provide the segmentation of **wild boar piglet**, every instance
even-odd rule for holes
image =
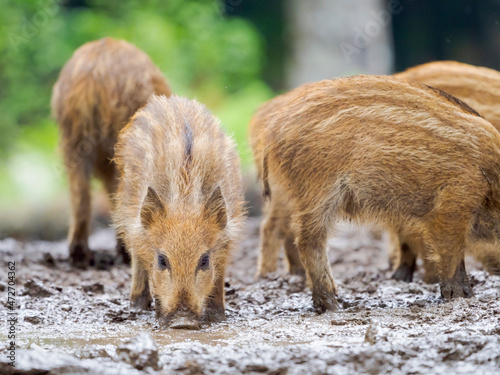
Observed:
[[[264,187],[264,192],[270,201],[270,208],[261,230],[261,268],[275,262],[281,231],[293,239],[313,291],[313,305],[318,312],[337,308],[336,289],[329,265],[326,249],[327,238],[334,232],[335,222],[344,219],[390,228],[407,246],[420,250],[426,260],[435,266],[441,285],[441,293],[447,299],[460,296],[469,297],[472,293],[464,265],[464,252],[500,251],[500,136],[493,126],[463,102],[441,91],[416,82],[409,82],[386,76],[354,76],[304,85],[273,100],[278,109],[267,115],[257,116],[260,125],[251,124],[251,141]]]
[[[154,94],[171,95],[170,88],[159,70],[146,54],[131,44],[124,41],[106,38],[87,43],[76,50],[70,60],[65,64],[53,89],[51,106],[53,114],[59,125],[61,138],[60,142],[69,180],[72,209],[72,217],[69,235],[69,248],[71,264],[84,268],[92,262],[92,255],[88,245],[89,228],[91,217],[91,205],[90,180],[93,175],[100,179],[110,196],[117,191],[118,175],[113,159],[118,133],[126,124],[134,113]],[[125,250],[122,241],[118,238],[117,251],[128,263],[128,254]]]
[[[234,142],[222,130],[217,119],[203,106],[196,101],[174,96],[170,98],[155,96],[138,112],[121,132],[117,146],[115,159],[120,173],[120,181],[113,214],[113,219],[119,235],[123,238],[132,259],[132,277],[131,306],[148,309],[154,296],[157,317],[172,328],[198,329],[200,320],[218,321],[224,317],[224,276],[229,254],[237,242],[244,216],[244,202],[239,160]]]
[[[489,68],[479,67],[453,61],[437,61],[415,66],[393,76],[397,78],[420,82],[448,93],[463,101],[476,111],[494,126],[498,130],[500,130],[500,72]],[[397,268],[393,278],[411,282],[413,272],[415,268],[418,249],[409,248],[407,243],[401,243],[395,235],[391,233],[393,246],[389,249],[391,259],[400,260],[393,263]],[[500,274],[500,253],[493,248],[474,254],[484,265],[491,274]],[[434,267],[424,260],[425,273],[424,280],[430,282],[438,281]]]

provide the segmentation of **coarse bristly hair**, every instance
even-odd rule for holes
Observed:
[[[307,84],[269,101],[256,114],[250,125],[250,139],[259,172],[270,198],[270,209],[261,229],[261,268],[275,261],[280,234],[291,233],[312,286],[314,305],[319,312],[336,307],[332,299],[336,291],[326,255],[326,240],[337,220],[346,219],[361,223],[373,223],[391,228],[408,246],[420,249],[426,259],[436,267],[443,295],[448,298],[470,294],[465,281],[463,261],[466,248],[479,255],[487,251],[490,262],[499,264],[500,212],[500,136],[493,126],[463,102],[441,91],[416,82],[410,82],[386,76],[366,76],[362,75]],[[283,211],[290,218],[283,221]],[[280,227],[284,222],[288,228]]]
[[[222,314],[224,310],[224,274],[229,254],[239,239],[245,213],[242,183],[239,160],[234,141],[223,132],[217,119],[202,105],[194,100],[173,96],[169,98],[155,95],[146,106],[135,114],[129,124],[121,131],[116,150],[115,160],[121,176],[118,192],[115,197],[114,224],[131,254],[133,275],[131,295],[132,302],[147,305],[151,302],[150,294],[155,297],[158,315],[169,318],[184,309],[199,319],[205,308],[214,309]],[[209,267],[200,269],[201,258],[209,255]],[[162,257],[163,266],[157,262]]]
[[[69,235],[71,260],[75,264],[84,266],[87,262],[89,225],[91,216],[90,199],[90,179],[93,174],[102,181],[108,193],[112,194],[116,191],[118,176],[113,162],[114,148],[119,132],[126,124],[134,113],[154,94],[170,96],[171,91],[160,71],[146,54],[128,42],[109,38],[105,38],[85,44],[76,50],[70,60],[65,64],[53,89],[51,105],[53,114],[59,125],[61,138],[60,144],[69,178],[72,204],[72,221]]]
[[[415,66],[392,76],[401,79],[420,82],[441,90],[459,99],[467,104],[493,125],[498,130],[500,130],[500,109],[498,103],[500,103],[500,72],[490,68],[473,66],[468,64],[452,61],[437,61]]]
[[[454,61],[435,61],[410,68],[393,76],[400,79],[421,82],[454,96],[467,104],[493,125],[496,129],[500,131],[500,72],[490,68],[480,67]],[[475,254],[484,264],[488,271],[492,273],[500,273],[500,262],[495,260],[494,249],[489,249]],[[408,254],[400,253],[399,241],[394,234],[390,233],[393,245],[389,249],[389,256],[393,259],[400,259],[407,263],[415,263],[415,254]],[[433,267],[429,267],[424,259],[424,265],[426,269],[424,280],[432,282],[437,280]],[[395,274],[397,279],[399,275],[407,280],[411,280],[411,275],[406,274],[399,269]],[[405,267],[400,261],[394,265],[401,264]]]

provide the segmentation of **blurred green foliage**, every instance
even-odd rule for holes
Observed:
[[[57,163],[57,129],[50,119],[50,104],[51,90],[61,68],[79,46],[87,42],[109,36],[131,42],[146,52],[163,72],[176,94],[198,99],[222,119],[223,127],[236,138],[244,163],[250,160],[246,140],[246,127],[253,111],[273,94],[260,77],[264,58],[261,37],[252,24],[238,17],[224,17],[222,4],[215,0],[41,0],[0,0],[0,162],[0,205],[18,191],[15,178],[9,175],[12,171],[12,157],[20,153],[38,153]]]

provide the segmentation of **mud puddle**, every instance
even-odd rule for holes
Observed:
[[[0,282],[2,316],[0,332],[0,374],[134,374],[139,373],[226,374],[240,373],[285,374],[419,373],[500,374],[500,277],[487,275],[478,264],[468,263],[476,297],[445,303],[439,297],[439,287],[421,282],[422,274],[417,274],[413,283],[391,281],[383,240],[375,237],[369,231],[345,226],[329,244],[332,269],[339,289],[341,310],[319,316],[312,311],[311,294],[300,277],[286,275],[282,269],[265,280],[254,281],[258,242],[258,220],[252,219],[248,223],[248,232],[228,271],[226,282],[227,322],[205,326],[199,331],[161,330],[155,320],[153,312],[130,311],[128,301],[130,274],[125,265],[112,265],[113,231],[100,230],[91,237],[91,246],[98,251],[98,269],[80,271],[69,268],[66,243],[33,242],[23,243],[8,239],[0,241],[3,269],[7,270],[7,261],[16,261],[17,350],[15,369],[7,365],[7,304],[5,275]]]

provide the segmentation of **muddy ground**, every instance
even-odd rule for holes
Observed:
[[[329,243],[332,268],[339,287],[341,310],[319,316],[312,311],[311,295],[300,278],[287,276],[283,270],[265,280],[254,282],[258,237],[258,219],[249,219],[247,236],[234,256],[226,279],[227,321],[194,331],[161,330],[155,321],[154,313],[129,311],[128,294],[131,274],[125,265],[110,266],[115,235],[109,229],[97,231],[91,238],[91,246],[99,251],[99,269],[81,271],[70,268],[67,257],[67,245],[63,242],[20,242],[10,239],[0,240],[1,268],[1,290],[0,374],[137,374],[141,373],[220,374],[351,374],[355,373],[434,374],[500,374],[500,277],[487,275],[478,264],[468,263],[476,297],[445,303],[439,296],[438,286],[424,284],[418,272],[413,283],[391,281],[383,241],[366,230],[344,226]],[[16,261],[16,308],[17,316],[15,369],[7,365],[7,261]]]

